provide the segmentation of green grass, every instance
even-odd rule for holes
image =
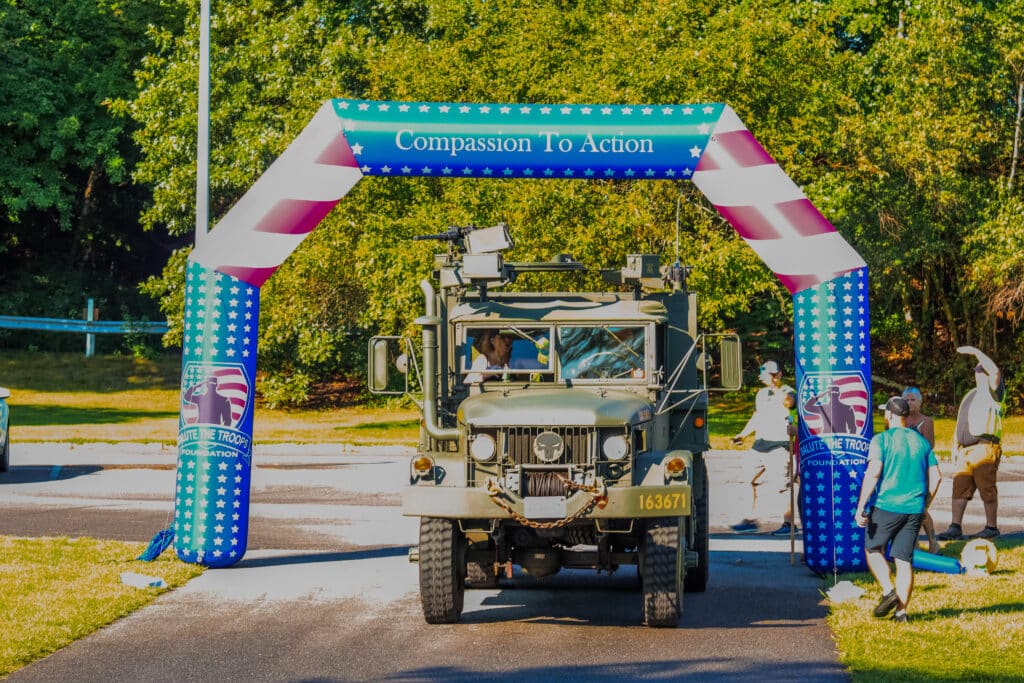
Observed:
[[[75,354],[0,352],[0,385],[9,388],[13,442],[156,442],[173,445],[177,439],[180,393],[180,358],[170,355],[153,360],[109,356],[88,358]],[[418,438],[418,412],[411,406],[381,408],[364,406],[309,410],[271,410],[257,405],[254,420],[254,439],[261,443],[301,443],[334,442],[356,445],[413,444]]]
[[[134,561],[146,545],[85,538],[18,538],[0,535],[0,640],[0,677],[42,658],[151,602],[160,594],[183,584],[203,571],[202,567],[181,562],[168,551],[152,563]],[[163,578],[168,587],[139,589],[121,583],[120,574],[126,571]]]
[[[837,644],[841,661],[850,671],[855,682],[960,680],[997,681],[1024,680],[1024,585],[1021,575],[1024,565],[1024,540],[997,539],[998,565],[994,574],[979,577],[915,571],[915,586],[909,606],[911,620],[905,624],[897,624],[888,619],[875,619],[870,612],[881,597],[880,589],[868,573],[842,576],[867,589],[866,594],[857,600],[834,605],[827,620]],[[964,541],[946,544],[942,554],[959,557]]]
[[[120,356],[95,356],[87,359],[83,354],[3,351],[0,355],[0,386],[19,390],[26,389],[43,393],[68,393],[115,394],[140,390],[151,391],[169,390],[176,392],[180,381],[181,357],[170,353],[151,360]]]
[[[171,445],[176,444],[180,394],[180,359],[172,354],[152,360],[108,356],[86,359],[82,355],[69,353],[0,352],[0,385],[9,388],[14,442],[157,442]],[[261,443],[344,443],[352,445],[414,444],[418,437],[419,414],[413,406],[384,407],[357,406],[323,409],[268,409],[257,405],[254,420],[254,439]],[[734,448],[728,440],[742,429],[751,413],[757,387],[750,386],[736,393],[710,393],[709,427],[712,449]],[[1008,416],[1004,422],[1004,452],[1010,454],[1024,453],[1024,416]],[[952,418],[936,419],[936,450],[940,456],[948,456],[955,422]],[[875,415],[876,430],[882,426],[879,414]]]

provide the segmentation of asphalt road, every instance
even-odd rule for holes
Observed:
[[[640,627],[641,608],[635,569],[608,576],[566,571],[541,583],[521,575],[499,590],[468,590],[462,623],[434,627],[424,623],[419,608],[416,566],[407,561],[408,548],[416,542],[417,522],[400,516],[398,491],[405,481],[408,451],[401,449],[346,449],[336,445],[257,447],[251,500],[249,549],[242,562],[228,569],[212,570],[134,614],[12,675],[9,681],[223,681],[624,680],[660,680],[691,676],[706,680],[846,680],[824,620],[827,609],[820,591],[828,586],[790,555],[789,539],[724,534],[735,517],[731,502],[737,499],[738,451],[714,452],[709,459],[712,493],[711,581],[705,594],[686,594],[680,627],[672,631]],[[175,449],[144,445],[92,445],[12,444],[12,471],[0,475],[0,534],[28,536],[89,536],[144,542],[171,520]],[[1024,466],[1013,463],[1004,476],[1004,531],[1019,530]],[[948,481],[933,508],[940,529],[948,519]],[[980,524],[980,503],[970,507],[966,525]]]

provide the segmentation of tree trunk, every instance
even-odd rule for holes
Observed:
[[[71,244],[70,263],[74,264],[81,258],[83,242],[82,237],[86,230],[85,222],[91,214],[95,206],[95,200],[93,196],[93,192],[97,176],[97,170],[95,166],[90,170],[82,198],[82,207],[75,225],[73,237]]]
[[[1024,113],[1024,79],[1018,81],[1017,86],[1017,108],[1015,122],[1015,128],[1013,144],[1013,150],[1008,181],[1008,189],[1012,190],[1015,178],[1015,173],[1018,163],[1020,148],[1022,120],[1022,113]]]
[[[957,327],[957,322],[953,312],[952,306],[946,294],[941,282],[938,281],[938,269],[931,269],[931,274],[935,281],[935,291],[939,301],[939,305],[944,314],[952,343],[955,348],[961,346],[959,331]],[[966,331],[968,340],[970,337],[970,321],[966,320],[967,331]]]

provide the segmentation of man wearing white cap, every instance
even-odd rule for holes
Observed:
[[[753,533],[758,532],[759,488],[769,494],[787,493],[791,484],[789,441],[790,409],[795,406],[796,394],[793,388],[782,383],[782,374],[777,362],[769,360],[759,367],[759,379],[766,385],[756,393],[754,412],[744,427],[732,440],[735,445],[741,444],[746,437],[753,433],[755,437],[752,454],[745,459],[750,476],[751,492],[751,516],[730,527],[737,533]],[[792,522],[792,510],[787,507],[782,526],[773,531],[773,535],[790,535]]]
[[[997,523],[998,510],[997,472],[1001,456],[1002,419],[1005,388],[1001,372],[992,359],[974,346],[963,346],[956,349],[959,353],[973,355],[977,361],[974,370],[976,385],[961,401],[955,429],[952,455],[957,470],[953,478],[952,503],[952,520],[948,529],[936,537],[940,540],[957,540],[963,538],[962,521],[968,503],[976,490],[983,503],[987,525],[975,536],[989,540],[1000,535]]]

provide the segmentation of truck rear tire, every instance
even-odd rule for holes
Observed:
[[[419,582],[422,609],[426,622],[431,624],[452,623],[459,621],[463,609],[465,569],[465,538],[453,520],[434,518],[421,518],[419,542]]]
[[[693,461],[694,473],[693,479],[694,487],[694,502],[692,511],[691,522],[694,531],[693,540],[693,550],[698,554],[698,566],[687,568],[684,580],[684,592],[705,592],[709,576],[709,481],[705,462],[702,455],[698,455]]]
[[[643,563],[642,582],[643,614],[645,623],[650,627],[677,627],[682,608],[682,596],[680,574],[681,566],[679,554],[680,550],[680,518],[659,518],[650,520],[647,525],[643,541]]]

